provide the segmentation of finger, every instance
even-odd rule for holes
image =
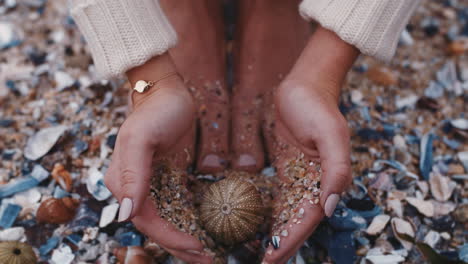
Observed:
[[[111,162],[104,176],[104,182],[107,188],[110,190],[114,197],[118,199],[120,190],[120,186],[119,171],[120,167],[117,161],[118,159],[119,161],[118,155],[119,157],[119,146],[117,143],[113,151]]]
[[[152,159],[154,152],[154,146],[147,141],[145,135],[140,135],[134,132],[143,131],[136,127],[132,127],[123,125],[117,139],[117,144],[121,151],[119,151],[116,162],[118,162],[119,168],[120,191],[117,194],[120,204],[118,220],[120,222],[128,220],[135,216],[140,210],[144,201],[148,194],[149,190],[152,167]]]
[[[153,241],[167,249],[185,251],[189,250],[194,251],[203,252],[203,246],[199,240],[191,236],[176,229],[174,225],[161,218],[158,214],[153,201],[149,197],[144,201],[143,210],[140,211],[139,215],[135,216],[132,220],[138,230],[150,237]]]
[[[174,250],[172,250],[168,249],[167,251],[173,256],[178,258],[179,259],[188,263],[194,263],[209,264],[213,262],[213,258],[205,255],[194,253],[185,252]]]
[[[327,133],[321,133],[320,138],[313,139],[315,142],[320,155],[322,170],[321,187],[322,193],[320,198],[320,202],[324,210],[327,217],[330,217],[333,213],[340,198],[340,195],[351,182],[350,151],[350,140],[348,128],[345,121],[341,122],[337,122],[329,129]]]
[[[194,252],[196,251],[203,252],[203,245],[195,238],[185,233],[179,231],[171,224],[159,216],[153,201],[149,196],[145,200],[141,212],[138,216],[136,216],[132,219],[137,229],[151,237],[153,241],[166,248],[177,250],[189,250]],[[118,181],[112,180],[105,184],[111,191],[118,193],[121,187]],[[108,169],[108,173],[113,174],[112,170],[112,166]]]
[[[309,201],[303,201],[299,207],[300,208],[304,208],[304,213],[302,218],[292,217],[285,226],[288,234],[287,236],[280,236],[280,245],[278,249],[274,249],[271,244],[265,253],[264,262],[269,263],[286,263],[288,259],[294,255],[304,243],[305,240],[309,237],[319,224],[324,215],[322,208],[319,206],[310,204]],[[296,223],[293,219],[297,219]]]

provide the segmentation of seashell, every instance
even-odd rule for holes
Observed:
[[[448,177],[443,176],[438,173],[432,173],[429,180],[431,192],[434,198],[439,201],[443,202],[448,200],[451,196],[457,184]]]
[[[240,177],[232,176],[212,184],[204,195],[200,208],[200,220],[207,232],[220,242],[230,245],[247,240],[255,235],[258,230],[259,225],[263,222],[265,208],[262,202],[261,195],[254,185],[244,180]]]
[[[11,241],[7,242],[0,242],[0,263],[15,264],[33,264],[37,263],[37,259],[32,247],[27,244],[15,241]]]
[[[408,222],[400,218],[394,218],[391,220],[391,224],[393,231],[393,232],[396,237],[408,251],[409,250],[411,249],[413,245],[409,242],[402,239],[400,237],[398,234],[404,234],[409,235],[409,236],[414,238],[415,237],[415,233],[413,228],[411,224]]]
[[[143,248],[138,246],[131,246],[127,247],[123,247],[114,249],[113,253],[121,264],[148,264],[152,263],[151,261],[151,257],[147,254]]]
[[[28,159],[33,161],[38,159],[47,154],[52,148],[67,129],[67,126],[56,126],[42,129],[38,132],[28,139],[24,152],[24,156]]]
[[[44,222],[56,224],[60,224],[65,223],[73,219],[76,213],[76,209],[77,209],[79,205],[79,200],[68,197],[63,198],[59,199],[54,198],[50,198],[41,203],[36,215],[38,222]]]
[[[430,201],[425,201],[422,199],[420,199],[412,197],[407,197],[406,200],[409,204],[416,208],[420,213],[428,217],[430,217],[434,216],[434,206],[432,202]]]
[[[366,232],[371,235],[376,235],[380,233],[385,227],[390,219],[390,217],[389,215],[381,214],[382,215],[377,215],[372,221],[368,228],[367,228]]]
[[[73,183],[70,173],[68,172],[62,164],[56,163],[58,164],[55,164],[51,174],[52,174],[52,176],[61,187],[65,190],[69,192],[71,191]]]
[[[433,141],[435,137],[433,133],[429,132],[422,137],[420,145],[420,161],[419,166],[421,173],[421,174],[425,180],[429,180],[429,176],[432,170],[433,160]]]
[[[378,66],[370,69],[367,74],[369,79],[376,83],[376,84],[386,86],[395,85],[398,83],[398,79],[397,75],[388,68],[384,67],[378,67]]]

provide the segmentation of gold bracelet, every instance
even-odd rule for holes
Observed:
[[[147,91],[150,88],[154,86],[159,82],[165,79],[178,74],[177,72],[172,72],[168,73],[162,77],[155,81],[149,81],[141,80],[137,81],[133,89],[135,91],[139,93],[143,93]]]

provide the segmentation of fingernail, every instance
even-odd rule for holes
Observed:
[[[241,154],[238,159],[238,165],[241,167],[245,167],[254,166],[256,165],[256,161],[254,157],[252,155],[248,154]]]
[[[337,194],[330,194],[326,200],[324,208],[325,214],[327,217],[331,217],[340,199],[340,196]]]
[[[186,252],[192,254],[201,255],[202,253],[200,251],[192,250],[186,250]]]
[[[121,203],[119,212],[118,221],[118,222],[122,222],[128,220],[131,214],[133,206],[132,200],[128,198],[124,198]]]
[[[215,154],[208,154],[210,155],[206,155],[202,162],[202,167],[212,167],[210,168],[216,167],[220,167],[221,165],[221,160],[219,156]]]

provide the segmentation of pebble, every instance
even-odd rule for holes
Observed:
[[[28,139],[26,146],[24,150],[24,155],[27,159],[35,161],[39,159],[48,153],[67,129],[67,127],[63,125],[58,125],[60,126],[56,126],[42,129]]]
[[[288,231],[286,230],[282,230],[280,234],[282,235],[280,236],[287,237],[288,235]]]

